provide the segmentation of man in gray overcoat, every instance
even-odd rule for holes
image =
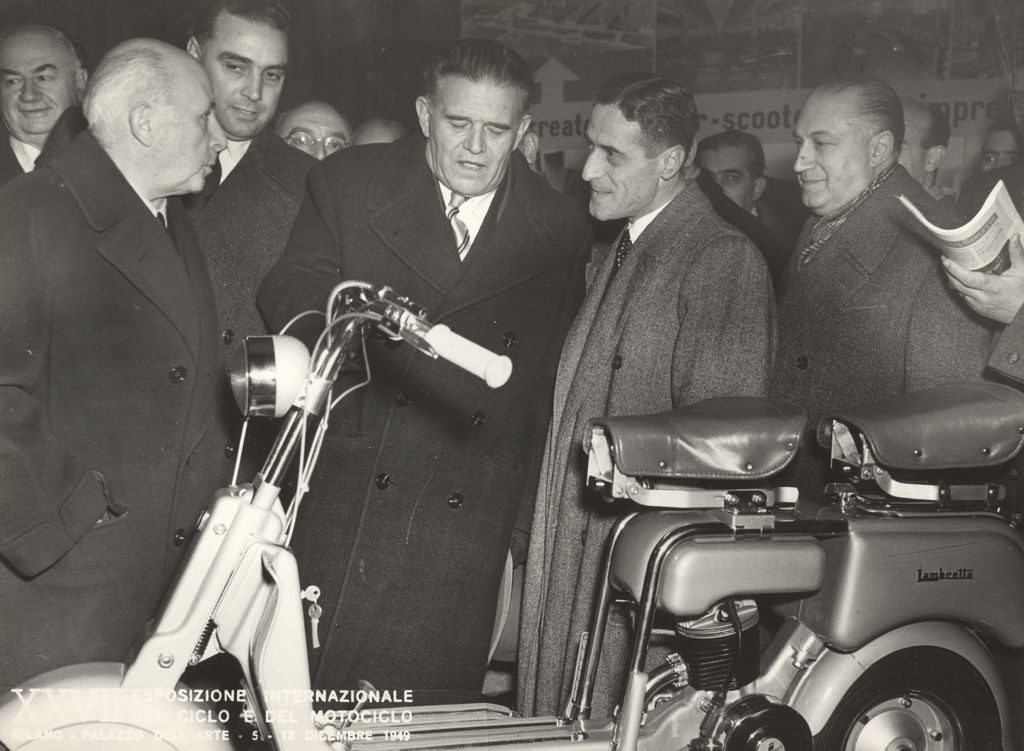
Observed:
[[[904,194],[939,227],[960,225],[958,218],[939,204],[897,161],[904,133],[903,107],[894,90],[878,79],[859,79],[824,85],[810,93],[794,128],[799,151],[793,168],[799,175],[804,203],[812,212],[778,288],[779,342],[772,382],[772,395],[798,403],[807,408],[811,431],[824,411],[960,379],[980,377],[989,345],[989,332],[981,318],[972,314],[948,288],[939,263],[939,254],[922,228],[897,199]],[[827,456],[814,439],[806,441],[788,479],[804,493],[820,493],[829,478]]]
[[[693,162],[699,118],[691,96],[665,77],[644,73],[614,77],[599,88],[587,130],[591,151],[582,173],[592,189],[589,210],[598,220],[627,219],[628,223],[614,247],[596,250],[587,270],[587,295],[564,344],[556,380],[554,406],[542,467],[527,564],[520,651],[520,709],[529,714],[548,714],[561,710],[569,693],[578,640],[588,624],[602,549],[615,516],[585,492],[585,460],[581,445],[586,420],[599,415],[653,413],[710,397],[763,394],[767,385],[774,332],[771,283],[763,257],[747,238],[718,217],[701,191],[684,175]],[[622,621],[613,614],[606,638],[601,670],[611,661],[615,646],[625,643]],[[604,681],[595,694],[594,717],[608,711],[621,685]]]

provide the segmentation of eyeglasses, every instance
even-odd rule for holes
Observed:
[[[314,153],[317,145],[321,145],[327,154],[332,154],[343,148],[349,147],[350,143],[348,139],[342,136],[327,136],[323,138],[316,138],[310,132],[296,130],[290,133],[284,138],[287,143],[308,153]]]

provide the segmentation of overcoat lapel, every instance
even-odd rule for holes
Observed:
[[[516,190],[514,174],[518,166],[513,162],[510,166],[506,181],[498,190],[478,237],[473,243],[458,283],[442,303],[438,311],[438,316],[447,316],[488,299],[526,282],[538,275],[544,267],[544,259],[533,241],[527,241],[541,226],[530,213],[528,201],[524,195],[512,200]]]
[[[193,355],[198,356],[199,318],[193,302],[194,298],[184,265],[172,241],[91,135],[84,133],[77,140],[84,140],[83,148],[67,149],[53,162],[53,169],[61,176],[79,205],[86,220],[96,233],[96,250],[109,262],[159,310],[179,333]]]
[[[898,221],[879,221],[879,213],[888,214],[898,210],[895,195],[900,174],[894,174],[857,208],[847,221],[809,263],[801,268],[799,264],[799,250],[794,253],[794,265],[790,270],[791,274],[807,277],[801,288],[809,291],[813,298],[828,297],[809,304],[794,300],[787,294],[790,282],[781,290],[779,309],[780,322],[779,330],[790,334],[779,341],[781,347],[795,338],[805,336],[806,329],[818,326],[817,318],[805,316],[793,317],[789,312],[795,309],[842,309],[854,304],[894,243],[893,235],[900,231]],[[799,249],[810,229],[810,224],[802,234]]]
[[[405,148],[389,152],[367,194],[368,223],[383,245],[441,295],[445,295],[458,281],[464,270],[455,249],[453,235],[445,216],[436,182],[425,161],[422,139],[409,138]],[[437,196],[437,202],[420,200],[419,195]]]

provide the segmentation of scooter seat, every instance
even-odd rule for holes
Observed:
[[[936,470],[992,467],[1014,458],[1024,444],[1024,394],[1006,385],[979,381],[963,381],[899,395],[885,400],[841,409],[824,418],[841,422],[865,435],[878,464],[890,470]]]
[[[614,452],[616,466],[623,474],[656,478],[720,480],[744,479],[757,480],[771,476],[786,466],[795,456],[807,416],[801,407],[788,402],[756,397],[724,397],[700,401],[669,411],[647,415],[604,417],[591,420],[586,431],[588,445],[592,426],[603,427]]]

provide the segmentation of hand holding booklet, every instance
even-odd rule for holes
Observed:
[[[930,233],[945,256],[967,269],[987,273],[1000,274],[1010,266],[1008,240],[1019,233],[1024,240],[1024,224],[1002,180],[1000,180],[994,187],[978,213],[970,220],[959,228],[947,229],[939,227],[928,221],[916,206],[902,194],[899,199]]]

